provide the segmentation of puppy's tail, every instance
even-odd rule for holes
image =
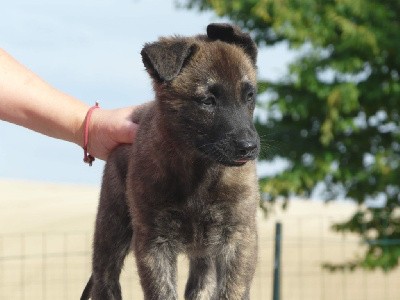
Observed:
[[[92,274],[88,282],[87,283],[85,288],[81,296],[80,300],[86,300],[90,299],[91,295],[91,291],[93,283],[93,276]]]

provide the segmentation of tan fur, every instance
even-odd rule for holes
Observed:
[[[177,299],[176,282],[176,260],[179,253],[185,253],[190,259],[190,272],[184,299],[197,300],[248,300],[251,282],[255,270],[257,255],[256,211],[259,199],[255,160],[259,151],[259,138],[252,123],[256,88],[256,46],[249,36],[236,27],[225,24],[211,24],[208,28],[208,36],[163,38],[154,43],[146,44],[142,52],[143,60],[147,70],[153,79],[156,101],[145,105],[133,118],[140,123],[135,143],[131,146],[120,147],[111,156],[105,168],[95,234],[93,262],[93,274],[81,298],[86,300],[90,293],[92,299],[122,299],[118,280],[124,257],[128,253],[131,243],[135,255],[142,287],[146,300]]]

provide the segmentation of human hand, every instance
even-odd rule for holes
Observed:
[[[94,157],[105,161],[114,148],[121,144],[130,144],[134,141],[138,127],[138,124],[134,123],[131,117],[134,112],[140,108],[140,106],[134,106],[125,108],[110,110],[106,110],[100,108],[93,110],[89,125],[89,135],[88,152]]]
[[[7,53],[0,48],[0,102],[0,119],[12,123],[19,125],[51,137],[71,142],[83,147],[84,141],[84,133],[89,106],[85,103],[52,87],[34,73],[19,63]],[[105,161],[113,149],[120,144],[131,144],[134,140],[138,126],[133,122],[131,116],[136,111],[140,111],[142,106],[134,106],[125,108],[112,110],[97,109],[93,110],[89,121],[89,142],[87,149],[90,155]]]

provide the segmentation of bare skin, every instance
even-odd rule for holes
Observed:
[[[45,135],[74,143],[82,147],[84,136],[84,122],[86,114],[90,106],[54,88],[18,62],[0,47],[0,119],[9,122],[22,126]],[[119,145],[132,143],[136,135],[138,124],[133,123],[130,118],[133,112],[138,109],[138,105],[114,110],[94,109],[89,126],[89,139],[88,152],[94,157],[105,160],[114,148]]]

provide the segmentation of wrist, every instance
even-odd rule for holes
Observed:
[[[95,160],[94,156],[90,154],[92,154],[92,149],[89,150],[89,139],[91,134],[93,134],[93,123],[92,116],[95,110],[99,109],[99,105],[97,101],[94,106],[90,107],[87,112],[83,123],[83,144],[84,156],[83,161],[91,166],[93,161]]]
[[[86,116],[88,111],[89,111],[90,107],[89,105],[85,105],[84,107],[80,108],[78,112],[76,113],[76,117],[73,124],[71,124],[74,129],[73,128],[71,141],[82,148],[84,147],[84,132]]]

